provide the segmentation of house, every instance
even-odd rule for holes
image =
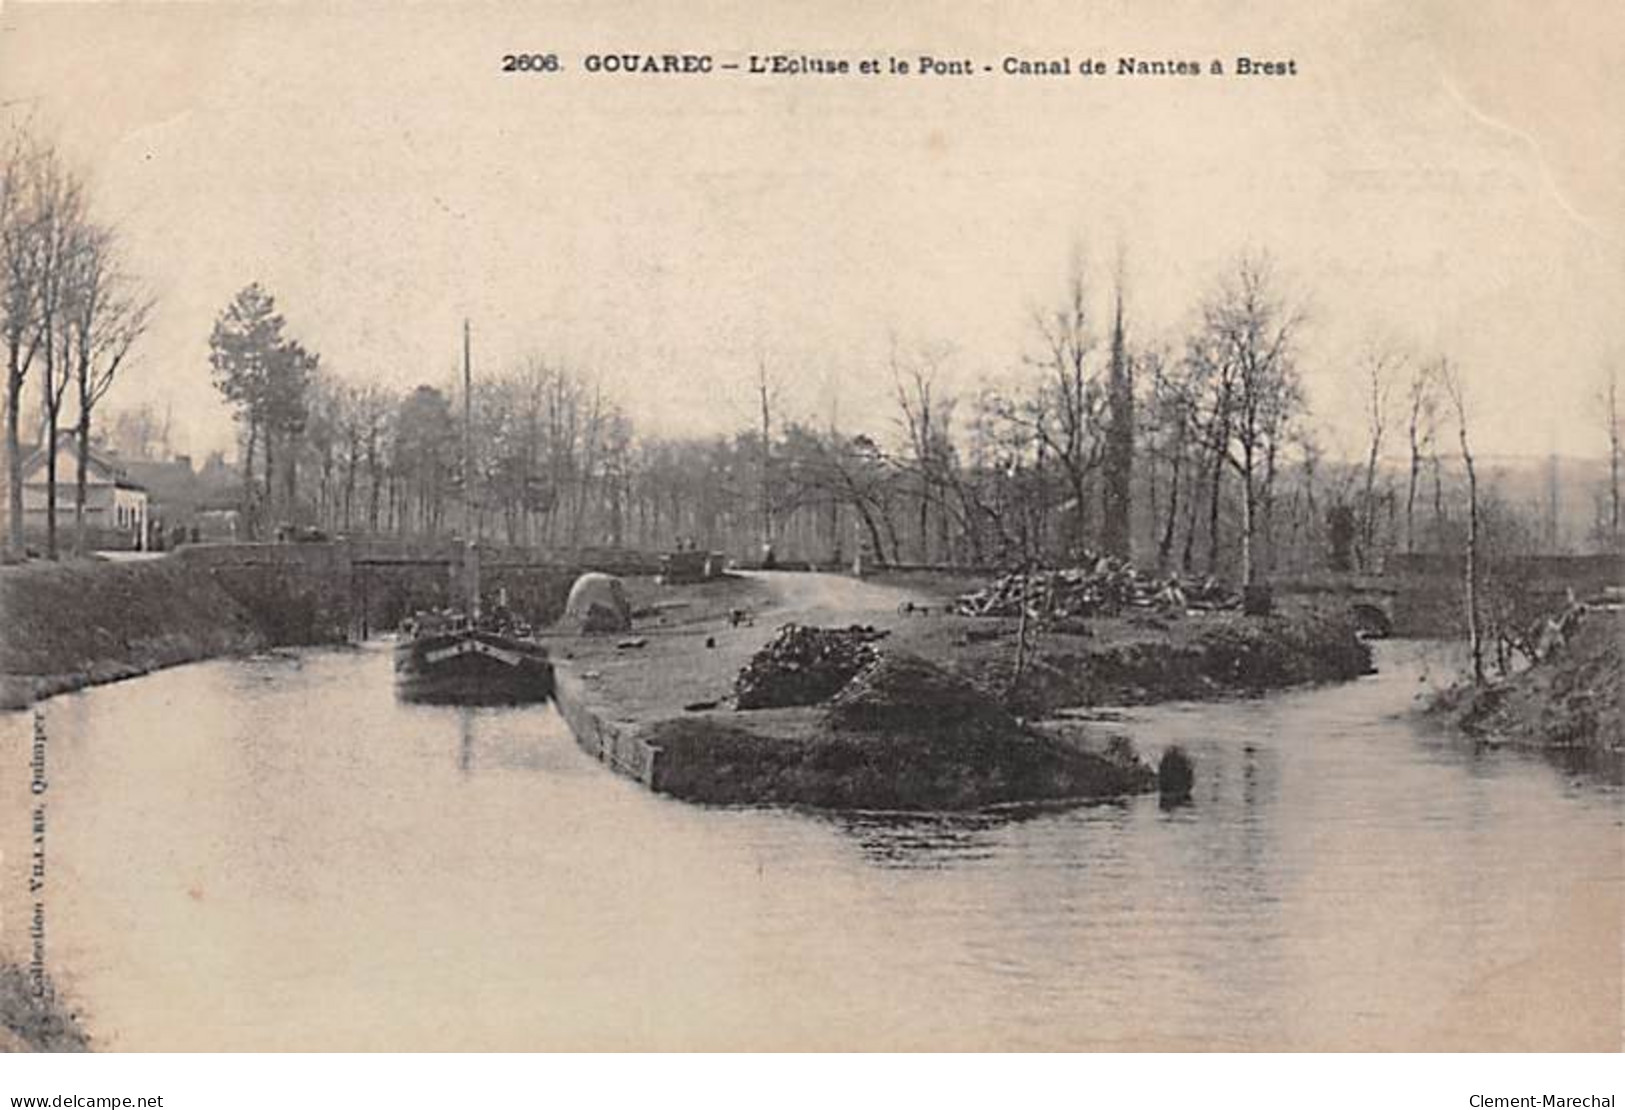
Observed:
[[[148,544],[149,495],[145,487],[130,478],[123,468],[107,454],[92,446],[88,457],[84,516],[90,549],[147,550]],[[47,452],[37,446],[25,453],[20,467],[23,479],[24,530],[31,546],[42,546],[47,532],[48,511]],[[58,436],[55,511],[59,546],[65,550],[73,543],[76,524],[77,492],[77,440],[70,432]],[[0,517],[10,508],[0,505]]]
[[[167,525],[192,523],[200,496],[197,479],[189,456],[181,455],[169,460],[123,459],[113,460],[127,480],[142,486],[148,492],[150,517]]]
[[[169,460],[138,459],[118,460],[125,477],[146,489],[148,494],[148,545],[157,551],[169,549],[197,535],[199,520],[199,504],[202,494],[189,456],[181,455]]]
[[[229,542],[238,539],[242,476],[227,465],[219,452],[210,453],[202,467],[195,470],[190,456],[182,454],[167,460],[143,459],[116,459],[126,479],[147,489],[150,533],[163,538],[160,546],[167,548],[182,542]]]

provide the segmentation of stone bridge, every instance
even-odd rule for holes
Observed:
[[[1418,631],[1417,610],[1414,597],[1401,600],[1405,592],[1398,582],[1380,575],[1326,573],[1272,578],[1268,582],[1280,604],[1294,599],[1311,604],[1318,609],[1343,610],[1354,617],[1362,631],[1378,636],[1435,634]],[[1430,610],[1431,617],[1435,620],[1441,615]]]
[[[172,557],[217,581],[278,644],[328,643],[361,638],[394,627],[415,610],[447,606],[463,596],[463,547],[454,540],[391,541],[361,540],[320,543],[207,544],[182,547]],[[504,595],[510,608],[534,623],[550,623],[561,613],[571,584],[579,574],[593,569],[625,576],[658,574],[659,555],[625,549],[591,548],[568,550],[518,549],[480,545],[479,555],[482,596]]]

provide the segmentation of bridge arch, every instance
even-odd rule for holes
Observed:
[[[1384,606],[1370,601],[1357,601],[1350,606],[1350,613],[1360,633],[1369,638],[1387,638],[1392,636],[1394,631],[1392,619]]]

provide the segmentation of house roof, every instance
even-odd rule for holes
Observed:
[[[188,460],[176,459],[172,460],[117,460],[123,480],[134,483],[148,491],[154,499],[178,505],[196,500],[197,494],[196,476]]]
[[[146,492],[145,486],[130,479],[118,462],[92,445],[88,453],[89,467],[119,488]],[[40,444],[24,455],[20,467],[25,481],[31,480],[36,472],[44,466],[47,457],[44,445]],[[59,452],[65,449],[72,451],[77,450],[75,433],[71,432],[59,433],[57,448]]]

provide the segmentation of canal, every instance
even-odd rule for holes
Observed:
[[[1018,815],[916,818],[697,807],[656,797],[583,756],[552,709],[462,710],[396,704],[387,645],[188,666],[44,702],[37,721],[46,739],[46,953],[52,972],[102,1048],[117,1050],[429,1050],[821,1048],[1088,1049],[1618,1049],[1621,1017],[1621,898],[1625,869],[1620,792],[1519,755],[1470,752],[1401,716],[1440,663],[1418,644],[1380,644],[1380,674],[1353,684],[1246,702],[1126,710],[1114,724],[1149,754],[1178,741],[1197,758],[1195,804],[1167,811],[1153,798]],[[25,961],[33,718],[27,713],[0,716],[3,947]]]

